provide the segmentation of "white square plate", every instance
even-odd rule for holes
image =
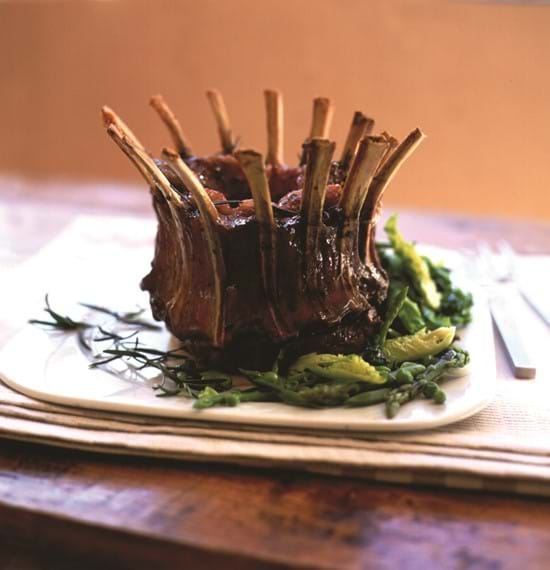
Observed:
[[[460,333],[461,343],[471,353],[471,364],[460,375],[447,378],[443,382],[447,397],[445,405],[435,405],[430,401],[422,399],[405,404],[394,419],[387,419],[382,405],[354,409],[336,408],[317,410],[298,408],[279,403],[246,403],[234,408],[215,408],[199,411],[192,409],[193,400],[183,396],[159,398],[152,387],[156,379],[125,373],[115,374],[99,369],[88,369],[89,359],[80,346],[75,335],[46,331],[34,326],[26,325],[0,352],[0,377],[11,387],[32,397],[49,402],[77,407],[153,416],[247,424],[353,431],[403,431],[433,428],[461,420],[478,412],[490,402],[496,387],[495,353],[491,320],[484,292],[460,278],[460,284],[474,292],[473,324]],[[147,304],[147,298],[138,288],[139,279],[145,274],[152,255],[151,225],[149,221],[124,220],[124,234],[148,236],[144,243],[130,242],[125,245],[118,241],[113,249],[106,246],[110,239],[116,239],[115,230],[103,221],[95,222],[101,230],[101,241],[93,247],[93,221],[87,217],[82,239],[88,238],[85,256],[73,239],[72,247],[79,250],[79,259],[68,259],[68,249],[57,266],[71,269],[50,289],[53,308],[79,317],[77,301],[96,303],[118,309]],[[422,251],[452,267],[460,264],[460,257],[455,252],[433,247],[425,247]],[[167,348],[171,336],[165,332],[149,333],[148,341]],[[28,313],[28,305],[16,308],[24,319],[40,316]]]

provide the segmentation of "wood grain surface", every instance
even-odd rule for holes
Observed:
[[[200,568],[214,565],[225,568],[311,567],[316,568],[447,568],[487,570],[510,568],[546,568],[550,549],[550,501],[476,492],[407,487],[302,473],[92,454],[0,439],[0,568]],[[5,268],[23,262],[78,213],[120,213],[121,208],[134,215],[150,216],[147,193],[133,188],[57,185],[53,193],[21,181],[0,180],[0,261]],[[404,212],[401,222],[408,237],[465,248],[481,238],[493,241],[505,235],[521,251],[550,252],[550,228],[544,225]]]
[[[543,568],[550,546],[550,502],[470,492],[455,492],[431,488],[417,489],[303,474],[94,455],[3,441],[0,452],[0,532],[7,542],[15,539],[43,556],[74,561],[90,560],[96,564],[129,567],[164,567],[183,562],[195,565],[222,563],[224,568],[245,568],[267,564],[329,568],[473,568],[481,570],[518,567]]]

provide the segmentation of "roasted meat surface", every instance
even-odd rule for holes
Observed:
[[[374,248],[374,235],[382,193],[392,176],[423,135],[417,129],[397,147],[389,135],[374,136],[365,133],[372,122],[363,115],[356,113],[340,160],[333,160],[334,144],[323,135],[328,114],[325,106],[316,103],[311,135],[305,142],[300,167],[286,167],[282,161],[281,135],[282,103],[277,92],[265,92],[268,121],[268,160],[253,150],[235,150],[224,107],[217,97],[213,106],[224,152],[208,157],[193,156],[175,118],[162,101],[163,119],[168,124],[177,150],[164,149],[161,159],[152,159],[135,136],[111,110],[103,111],[109,134],[136,165],[151,187],[158,228],[152,269],[140,286],[150,294],[152,311],[203,365],[227,370],[270,368],[282,348],[289,359],[305,352],[360,353],[380,327],[382,306],[387,295],[388,281]]]

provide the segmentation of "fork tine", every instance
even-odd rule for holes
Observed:
[[[487,242],[483,241],[478,244],[478,253],[487,269],[487,273],[491,280],[499,282],[504,282],[513,281],[516,275],[514,262],[515,256],[513,249],[505,240],[499,240],[496,246],[497,252],[495,253]]]
[[[517,272],[516,273],[517,263],[517,256],[515,251],[511,245],[508,241],[502,239],[497,242],[497,248],[500,255],[505,262],[506,266],[506,271],[508,275],[511,279],[515,279]]]
[[[496,280],[497,271],[494,262],[494,258],[489,243],[485,241],[480,241],[477,245],[477,255],[478,267],[482,276],[486,279],[492,281]]]

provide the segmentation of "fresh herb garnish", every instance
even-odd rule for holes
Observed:
[[[44,311],[53,319],[50,321],[35,319],[31,319],[28,323],[49,327],[52,329],[68,332],[73,331],[79,331],[91,327],[91,324],[80,321],[76,321],[67,316],[64,316],[58,313],[51,308],[48,295],[45,295],[45,306]]]
[[[145,329],[154,330],[161,330],[160,326],[149,321],[139,318],[145,311],[146,309],[140,308],[135,311],[122,313],[109,309],[105,307],[86,303],[80,303],[80,305],[91,310],[112,316],[119,322],[126,324],[139,326]]]

